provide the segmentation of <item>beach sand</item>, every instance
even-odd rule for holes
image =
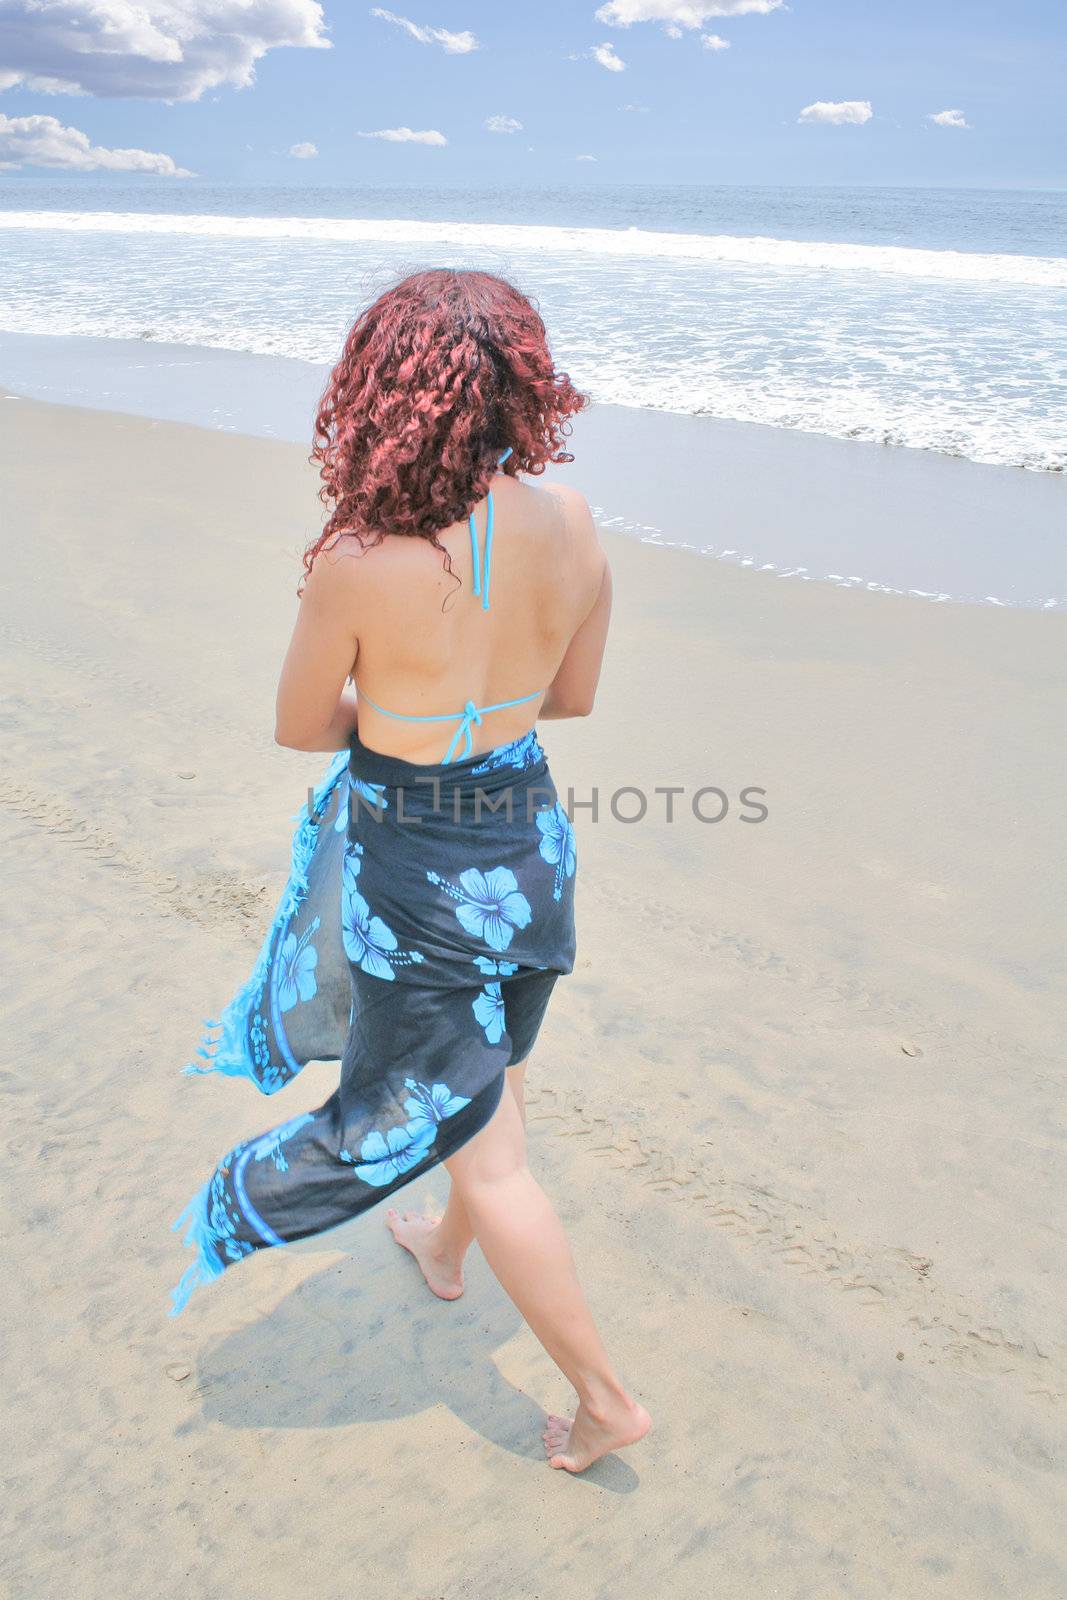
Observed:
[[[647,1439],[576,1478],[544,1464],[541,1409],[568,1410],[572,1393],[472,1248],[462,1300],[435,1301],[375,1209],[347,1228],[235,1267],[169,1320],[169,1290],[188,1260],[169,1224],[227,1145],[325,1099],[337,1068],[316,1064],[270,1103],[242,1081],[181,1076],[201,1026],[247,974],[285,876],[293,813],[327,761],[273,746],[273,688],[294,612],[300,548],[317,520],[313,474],[297,446],[8,398],[0,403],[3,725],[5,1176],[12,1222],[5,1300],[4,1586],[17,1598],[377,1596],[381,1600],[542,1597],[864,1600],[1051,1600],[1067,1590],[1063,1505],[1062,1042],[1064,617],[1047,612],[956,606],[779,579],[604,532],[615,575],[616,615],[595,716],[542,730],[557,783],[601,810],[577,809],[579,964],[560,986],[528,1074],[531,1163],[566,1222],[588,1296],[621,1375],[655,1418]],[[441,1169],[401,1193],[402,1207],[440,1206],[448,1183]],[[700,787],[720,787],[731,803],[721,823],[697,821],[690,800]],[[610,799],[625,788],[650,797],[644,821],[616,821]],[[742,822],[742,789],[764,789],[765,822]],[[798,518],[805,515],[804,451],[792,439]],[[899,453],[883,451],[878,466],[891,505]],[[666,822],[663,786],[682,787]]]

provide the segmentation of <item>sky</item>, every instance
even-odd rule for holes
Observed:
[[[127,184],[133,171],[179,183],[588,185],[592,183],[841,184],[1062,188],[1067,184],[1067,5],[1057,0],[757,0],[562,0],[550,8],[476,0],[396,0],[397,9],[337,0],[244,0],[240,7],[215,0],[0,0],[0,184],[111,177]]]

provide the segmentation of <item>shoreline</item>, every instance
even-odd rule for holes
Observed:
[[[927,602],[1067,611],[1067,548],[1060,534],[1067,511],[1067,475],[977,462],[929,451],[698,415],[597,404],[574,420],[573,465],[549,468],[546,476],[579,480],[600,525],[668,549],[695,552],[719,564],[772,572],[783,579],[918,598]],[[234,435],[299,442],[306,437],[329,368],[289,358],[146,341],[0,333],[0,390],[21,398],[201,426]]]

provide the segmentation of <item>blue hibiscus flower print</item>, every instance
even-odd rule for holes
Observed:
[[[500,982],[488,982],[472,1002],[472,1010],[484,1033],[487,1041],[491,1046],[499,1043],[505,1031],[506,1022],[504,1001]],[[489,976],[507,976],[518,970],[516,964],[508,961],[498,961],[483,957],[475,957],[475,963],[482,972]]]
[[[366,801],[376,814],[380,814],[389,808],[385,793],[385,786],[381,784],[372,784],[360,779],[351,778],[349,787],[360,794]]]
[[[470,1103],[469,1097],[454,1095],[446,1083],[422,1084],[410,1078],[405,1080],[405,1087],[411,1092],[403,1104],[410,1120],[383,1132],[375,1129],[362,1140],[358,1160],[346,1151],[341,1152],[341,1159],[353,1165],[355,1172],[364,1182],[381,1188],[390,1184],[421,1161],[435,1141],[440,1123]]]
[[[225,1178],[217,1171],[211,1181],[208,1206],[208,1236],[211,1244],[231,1262],[235,1262],[252,1253],[252,1243],[236,1238],[236,1226],[242,1220],[236,1206],[231,1203],[226,1189]]]
[[[457,901],[456,915],[465,931],[474,938],[482,940],[492,949],[502,951],[508,947],[516,929],[525,929],[532,919],[532,910],[527,899],[519,890],[515,875],[507,868],[499,866],[484,873],[476,868],[468,868],[460,874],[458,886],[449,883],[434,871],[427,871],[428,879]]]
[[[210,1246],[232,1263],[252,1253],[253,1245],[236,1237],[238,1226],[243,1219],[228,1191],[224,1174],[228,1174],[242,1150],[243,1145],[237,1145],[225,1156],[210,1181],[207,1200],[206,1232]],[[183,1293],[183,1286],[189,1282],[180,1304],[176,1303],[175,1310],[182,1308],[196,1281],[189,1275],[196,1271],[191,1267],[183,1278],[179,1293]],[[191,1211],[187,1208],[173,1226],[177,1228]]]
[[[320,925],[320,919],[316,917],[300,937],[290,932],[281,946],[278,988],[278,1002],[282,1013],[288,1012],[299,1002],[305,1002],[313,998],[317,990],[315,971],[318,960],[317,952],[310,941]]]
[[[501,769],[509,766],[521,771],[543,758],[543,749],[534,728],[516,740],[491,751],[486,760],[471,769],[473,774],[479,774]]]
[[[205,1188],[194,1197],[172,1224],[174,1230],[189,1227],[183,1238],[186,1244],[199,1246],[198,1257],[205,1254],[221,1262],[236,1262],[252,1253],[253,1245],[235,1236],[242,1217],[228,1191],[226,1175],[242,1147],[237,1145],[224,1159]],[[194,1290],[218,1274],[216,1270],[202,1265],[201,1259],[197,1259],[186,1270],[172,1292],[172,1316],[182,1312]]]
[[[420,1138],[424,1130],[431,1130],[435,1138],[438,1124],[470,1104],[470,1098],[454,1094],[446,1083],[440,1082],[429,1085],[423,1084],[412,1078],[407,1078],[404,1086],[411,1092],[403,1106],[410,1119],[406,1127]]]
[[[536,818],[536,825],[542,836],[539,845],[539,853],[545,861],[555,866],[554,899],[561,900],[564,877],[574,876],[576,864],[576,847],[574,829],[561,803],[557,801],[553,808],[540,812]]]
[[[345,854],[342,878],[342,939],[348,959],[372,976],[390,981],[395,980],[395,967],[419,963],[424,959],[419,952],[400,952],[395,934],[381,918],[373,914],[367,901],[356,886],[360,865],[359,853],[352,851]]]
[[[474,957],[474,963],[483,974],[490,975],[510,976],[518,970],[517,964],[509,961],[492,959],[481,956]]]
[[[336,832],[346,832],[348,824],[350,805],[350,794],[352,790],[358,791],[379,814],[388,808],[384,785],[367,783],[366,781],[354,778],[349,774],[344,791],[339,801],[337,812],[333,826]]]
[[[404,1125],[398,1125],[384,1132],[375,1129],[362,1140],[359,1161],[344,1150],[340,1153],[341,1159],[352,1164],[356,1175],[369,1184],[379,1187],[388,1185],[421,1161],[434,1141],[435,1131],[422,1130],[418,1138]]]
[[[250,1158],[258,1162],[268,1159],[273,1160],[276,1169],[281,1172],[288,1171],[288,1164],[282,1148],[299,1130],[314,1120],[312,1114],[307,1113],[298,1116],[251,1142],[249,1150]]]
[[[369,783],[363,780],[351,778],[351,787],[357,791],[376,809],[384,810],[388,809],[388,802],[385,796],[385,785]]]
[[[477,1021],[483,1029],[487,1042],[491,1045],[499,1044],[505,1030],[505,1007],[500,983],[488,983],[471,1004]]]

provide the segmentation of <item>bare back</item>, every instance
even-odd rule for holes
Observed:
[[[343,538],[327,559],[344,573],[358,607],[357,652],[351,675],[358,684],[360,741],[371,749],[418,763],[438,763],[468,701],[484,708],[528,696],[522,704],[489,711],[470,728],[471,750],[478,754],[519,737],[534,724],[571,643],[596,602],[603,578],[604,558],[585,499],[570,488],[532,486],[498,473],[491,485],[495,509],[489,607],[475,591],[475,568],[468,522],[455,523],[438,535],[451,560],[453,575],[446,570],[441,553],[422,538],[388,536],[378,545],[361,549],[353,538]],[[480,547],[484,545],[488,504],[483,500],[473,511]]]

